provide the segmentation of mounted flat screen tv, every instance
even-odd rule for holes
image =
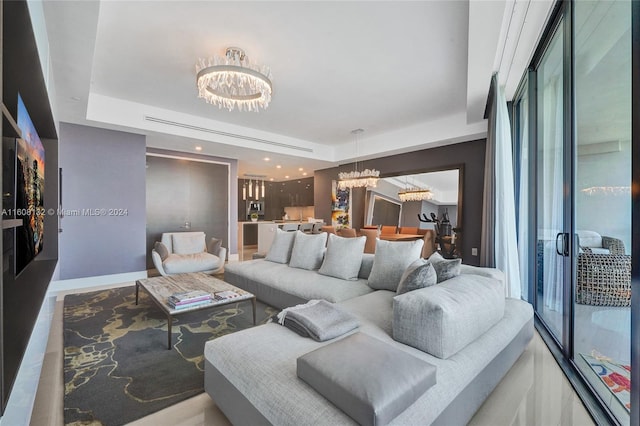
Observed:
[[[20,95],[18,95],[17,110],[17,124],[22,136],[16,140],[16,153],[17,159],[16,164],[15,219],[22,219],[22,225],[16,228],[16,239],[15,274],[17,275],[43,250],[44,218],[44,188],[45,154],[43,146],[23,101]]]

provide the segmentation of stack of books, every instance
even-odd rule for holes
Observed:
[[[211,304],[213,300],[211,294],[200,290],[174,293],[168,298],[168,305],[173,309],[178,310],[191,308],[204,305]]]

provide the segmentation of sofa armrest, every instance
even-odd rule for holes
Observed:
[[[608,249],[611,254],[625,254],[625,250],[624,243],[619,239],[611,237],[602,236],[602,247]]]
[[[162,259],[159,253],[154,249],[153,249],[151,253],[152,259],[155,267],[162,276],[166,276],[167,275],[165,271],[164,270],[162,263]]]
[[[498,280],[477,275],[467,275],[463,274],[436,285],[405,293],[394,297],[393,302],[393,311],[392,332],[395,340],[421,350],[441,359],[447,359],[479,337],[498,322],[504,316],[505,300],[502,284]]]
[[[217,256],[221,259],[223,263],[226,261],[227,251],[228,250],[224,247],[220,247],[220,248],[217,254],[215,255]]]

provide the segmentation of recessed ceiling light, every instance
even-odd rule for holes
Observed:
[[[202,151],[202,147],[200,146],[196,146],[195,149],[197,151]]]
[[[274,181],[274,178],[271,178],[268,180],[273,181]]]
[[[276,165],[276,168],[279,169],[283,166],[280,165]]]
[[[303,176],[307,176],[307,172],[301,173],[303,174]]]
[[[270,159],[269,157],[265,157],[264,160],[265,161],[267,162],[271,160]]]
[[[285,179],[289,179],[290,176],[289,175],[285,175]]]
[[[297,170],[301,171],[305,170],[301,167]]]

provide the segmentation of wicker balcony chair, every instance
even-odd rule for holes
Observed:
[[[602,248],[609,250],[609,253],[598,253],[590,247],[582,247],[577,260],[576,302],[580,304],[603,306],[616,306],[621,307],[630,306],[631,296],[631,256],[625,254],[624,243],[620,239],[602,236]]]

